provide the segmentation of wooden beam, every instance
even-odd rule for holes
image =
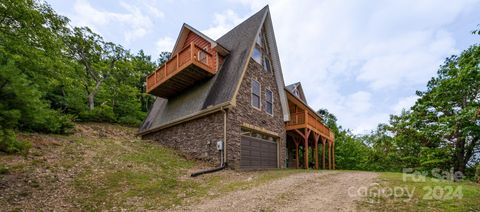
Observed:
[[[305,167],[307,170],[309,166],[308,162],[310,161],[308,161],[309,149],[308,150],[309,146],[309,136],[312,131],[310,130],[312,129],[307,128],[306,130],[305,128],[305,133],[304,137],[305,141],[305,157],[306,155],[305,163],[306,163]]]
[[[330,170],[332,169],[331,165],[332,167],[331,158],[331,148],[332,150],[331,146],[331,142],[329,140],[328,142],[328,169]]]
[[[298,133],[301,137],[305,139],[305,134],[299,130],[298,129],[294,129],[294,131]]]
[[[296,167],[298,170],[299,166],[299,140],[294,136],[292,136],[292,138],[295,144],[296,150]]]
[[[314,133],[315,143],[315,167],[318,171],[319,167],[318,154],[318,140],[320,136],[319,134]]]
[[[321,138],[322,142],[322,169],[325,169],[325,139],[323,138]]]
[[[332,153],[333,161],[332,159],[333,166],[334,171],[336,169],[335,166],[335,143],[332,139],[333,148],[332,149]]]

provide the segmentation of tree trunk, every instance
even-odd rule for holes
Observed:
[[[460,171],[463,175],[465,170],[466,165],[465,158],[465,139],[458,137],[457,136],[457,140],[455,144],[455,154],[456,152],[455,159],[455,165],[454,170],[455,172]]]
[[[96,84],[94,89],[88,96],[88,100],[89,108],[90,110],[94,110],[95,102],[94,104],[95,97],[98,91],[103,80],[100,80],[96,81]]]

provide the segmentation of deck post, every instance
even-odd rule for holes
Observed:
[[[304,147],[305,145],[304,152],[304,157],[305,165],[305,169],[308,169],[308,138],[305,133],[304,140]]]
[[[304,137],[305,143],[305,169],[308,169],[309,168],[308,159],[309,159],[308,157],[309,153],[308,148],[309,148],[308,143],[309,136],[311,132],[311,129],[306,128],[305,131]]]
[[[320,135],[315,133],[314,132],[315,144],[315,169],[317,169],[318,171],[319,167],[318,154],[318,142]]]
[[[298,170],[299,166],[299,143],[294,137],[294,140],[296,148],[296,167]]]
[[[332,141],[332,147],[333,145],[332,150],[332,158],[333,156],[332,162],[333,170],[335,170],[335,144],[333,140]]]
[[[328,169],[330,170],[332,169],[332,165],[331,161],[332,157],[331,155],[332,151],[331,152],[332,148],[331,148],[332,146],[330,140],[328,140]]]
[[[325,139],[323,138],[321,138],[322,142],[322,169],[325,169]]]

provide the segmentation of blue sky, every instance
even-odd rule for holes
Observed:
[[[195,0],[163,0],[105,1],[83,0],[66,1],[60,0],[47,0],[59,14],[69,17],[73,26],[88,26],[108,40],[122,45],[135,52],[141,49],[151,55],[157,55],[162,51],[170,51],[182,24],[187,23],[215,39],[269,3],[286,84],[301,81],[309,103],[314,108],[326,108],[337,116],[341,125],[351,129],[356,133],[366,133],[376,127],[378,123],[387,122],[390,114],[397,114],[404,108],[409,108],[416,101],[415,90],[425,90],[425,85],[448,56],[459,53],[474,43],[480,43],[480,36],[474,36],[470,32],[480,24],[480,0],[385,1],[319,0],[286,1],[236,0],[217,1]]]

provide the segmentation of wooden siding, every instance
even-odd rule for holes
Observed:
[[[217,68],[217,53],[211,46],[210,42],[209,42],[195,33],[191,31],[187,35],[183,48],[187,47],[192,42],[202,49],[205,49],[206,47],[206,51],[212,55],[212,63],[213,67]]]

